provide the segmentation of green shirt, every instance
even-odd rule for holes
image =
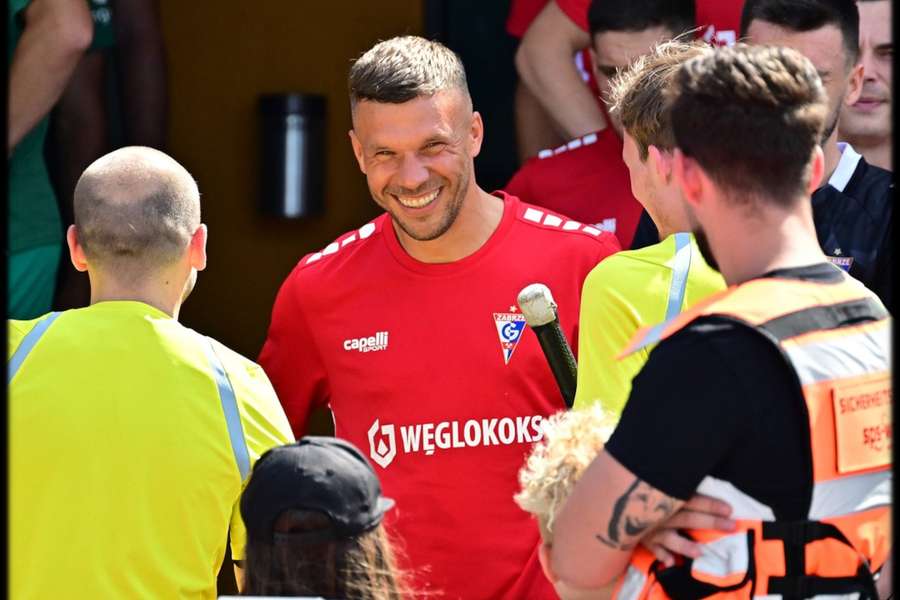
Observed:
[[[680,233],[671,235],[658,244],[639,249],[619,252],[602,261],[589,273],[583,285],[579,325],[577,386],[574,408],[584,408],[598,401],[618,418],[630,393],[631,381],[647,360],[651,348],[645,348],[620,360],[616,359],[639,328],[660,323],[684,309],[726,287],[723,278],[704,261],[692,235]]]
[[[110,0],[88,0],[88,4],[91,12],[93,23],[94,31],[92,43],[88,51],[97,50],[103,50],[111,48],[115,45],[115,33],[113,23],[113,9]]]
[[[8,250],[14,253],[41,246],[59,244],[62,240],[62,224],[54,192],[50,182],[43,154],[44,143],[49,120],[45,117],[20,141],[8,162],[9,203],[8,238]],[[9,15],[8,44],[8,61],[11,66],[15,48],[24,27],[24,11],[31,0],[10,0],[8,4]]]

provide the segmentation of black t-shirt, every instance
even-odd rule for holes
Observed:
[[[807,431],[810,427],[795,375],[776,345],[748,326],[719,317],[701,317],[662,342],[650,354],[647,363],[633,381],[632,390],[619,422],[605,449],[636,476],[672,497],[687,500],[706,476],[727,481],[745,493],[772,508],[776,519],[800,519],[806,516],[812,492],[812,468]],[[804,267],[774,271],[765,276],[838,283],[844,276],[832,265],[823,263]]]

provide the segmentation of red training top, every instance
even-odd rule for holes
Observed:
[[[506,31],[515,38],[521,39],[532,22],[543,9],[549,0],[511,0],[510,7],[506,23]]]
[[[450,264],[425,264],[410,257],[399,244],[390,217],[385,214],[301,260],[283,284],[275,302],[269,333],[259,360],[274,385],[296,435],[304,433],[311,408],[328,405],[333,412],[336,435],[356,444],[373,462],[386,494],[398,503],[386,520],[388,529],[400,535],[419,589],[443,590],[445,600],[555,599],[555,592],[541,571],[537,554],[540,537],[535,521],[513,503],[518,473],[533,442],[541,438],[541,419],[564,408],[563,400],[533,331],[528,331],[515,303],[520,289],[537,281],[549,286],[558,304],[561,326],[575,349],[582,280],[601,259],[619,250],[615,237],[520,202],[501,192],[505,209],[499,226],[484,245],[472,255]]]
[[[744,0],[696,0],[695,8],[696,22],[700,29],[697,36],[709,41],[714,41],[720,45],[732,45],[736,39],[740,26],[740,18]],[[588,10],[592,0],[555,0],[559,8],[579,27],[585,31],[589,31]],[[527,23],[523,30],[527,29]]]
[[[622,141],[610,126],[602,131],[584,136],[554,150],[545,150],[525,162],[504,188],[508,193],[519,197],[524,201],[558,212],[584,223],[588,223],[615,234],[622,248],[629,248],[643,208],[632,194],[629,171],[622,158]]]

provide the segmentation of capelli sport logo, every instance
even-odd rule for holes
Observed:
[[[347,339],[343,341],[343,347],[345,351],[356,351],[362,353],[381,351],[388,349],[389,335],[387,331],[380,331],[371,336],[365,337]]]
[[[459,448],[533,443],[542,439],[544,434],[543,427],[544,417],[540,415],[530,416],[490,418],[406,425],[396,427],[392,424],[381,424],[379,419],[375,420],[368,431],[368,439],[371,459],[382,468],[387,468],[399,453],[433,455],[438,451],[451,451]],[[396,432],[399,428],[400,444],[398,444]]]

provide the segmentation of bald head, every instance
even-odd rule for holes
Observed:
[[[200,224],[199,192],[196,183],[184,167],[162,152],[147,147],[126,147],[107,154],[90,165],[80,177],[74,192],[74,218],[79,240],[89,263],[104,269],[114,269],[118,276],[143,276],[169,266],[184,256],[193,234]]]

